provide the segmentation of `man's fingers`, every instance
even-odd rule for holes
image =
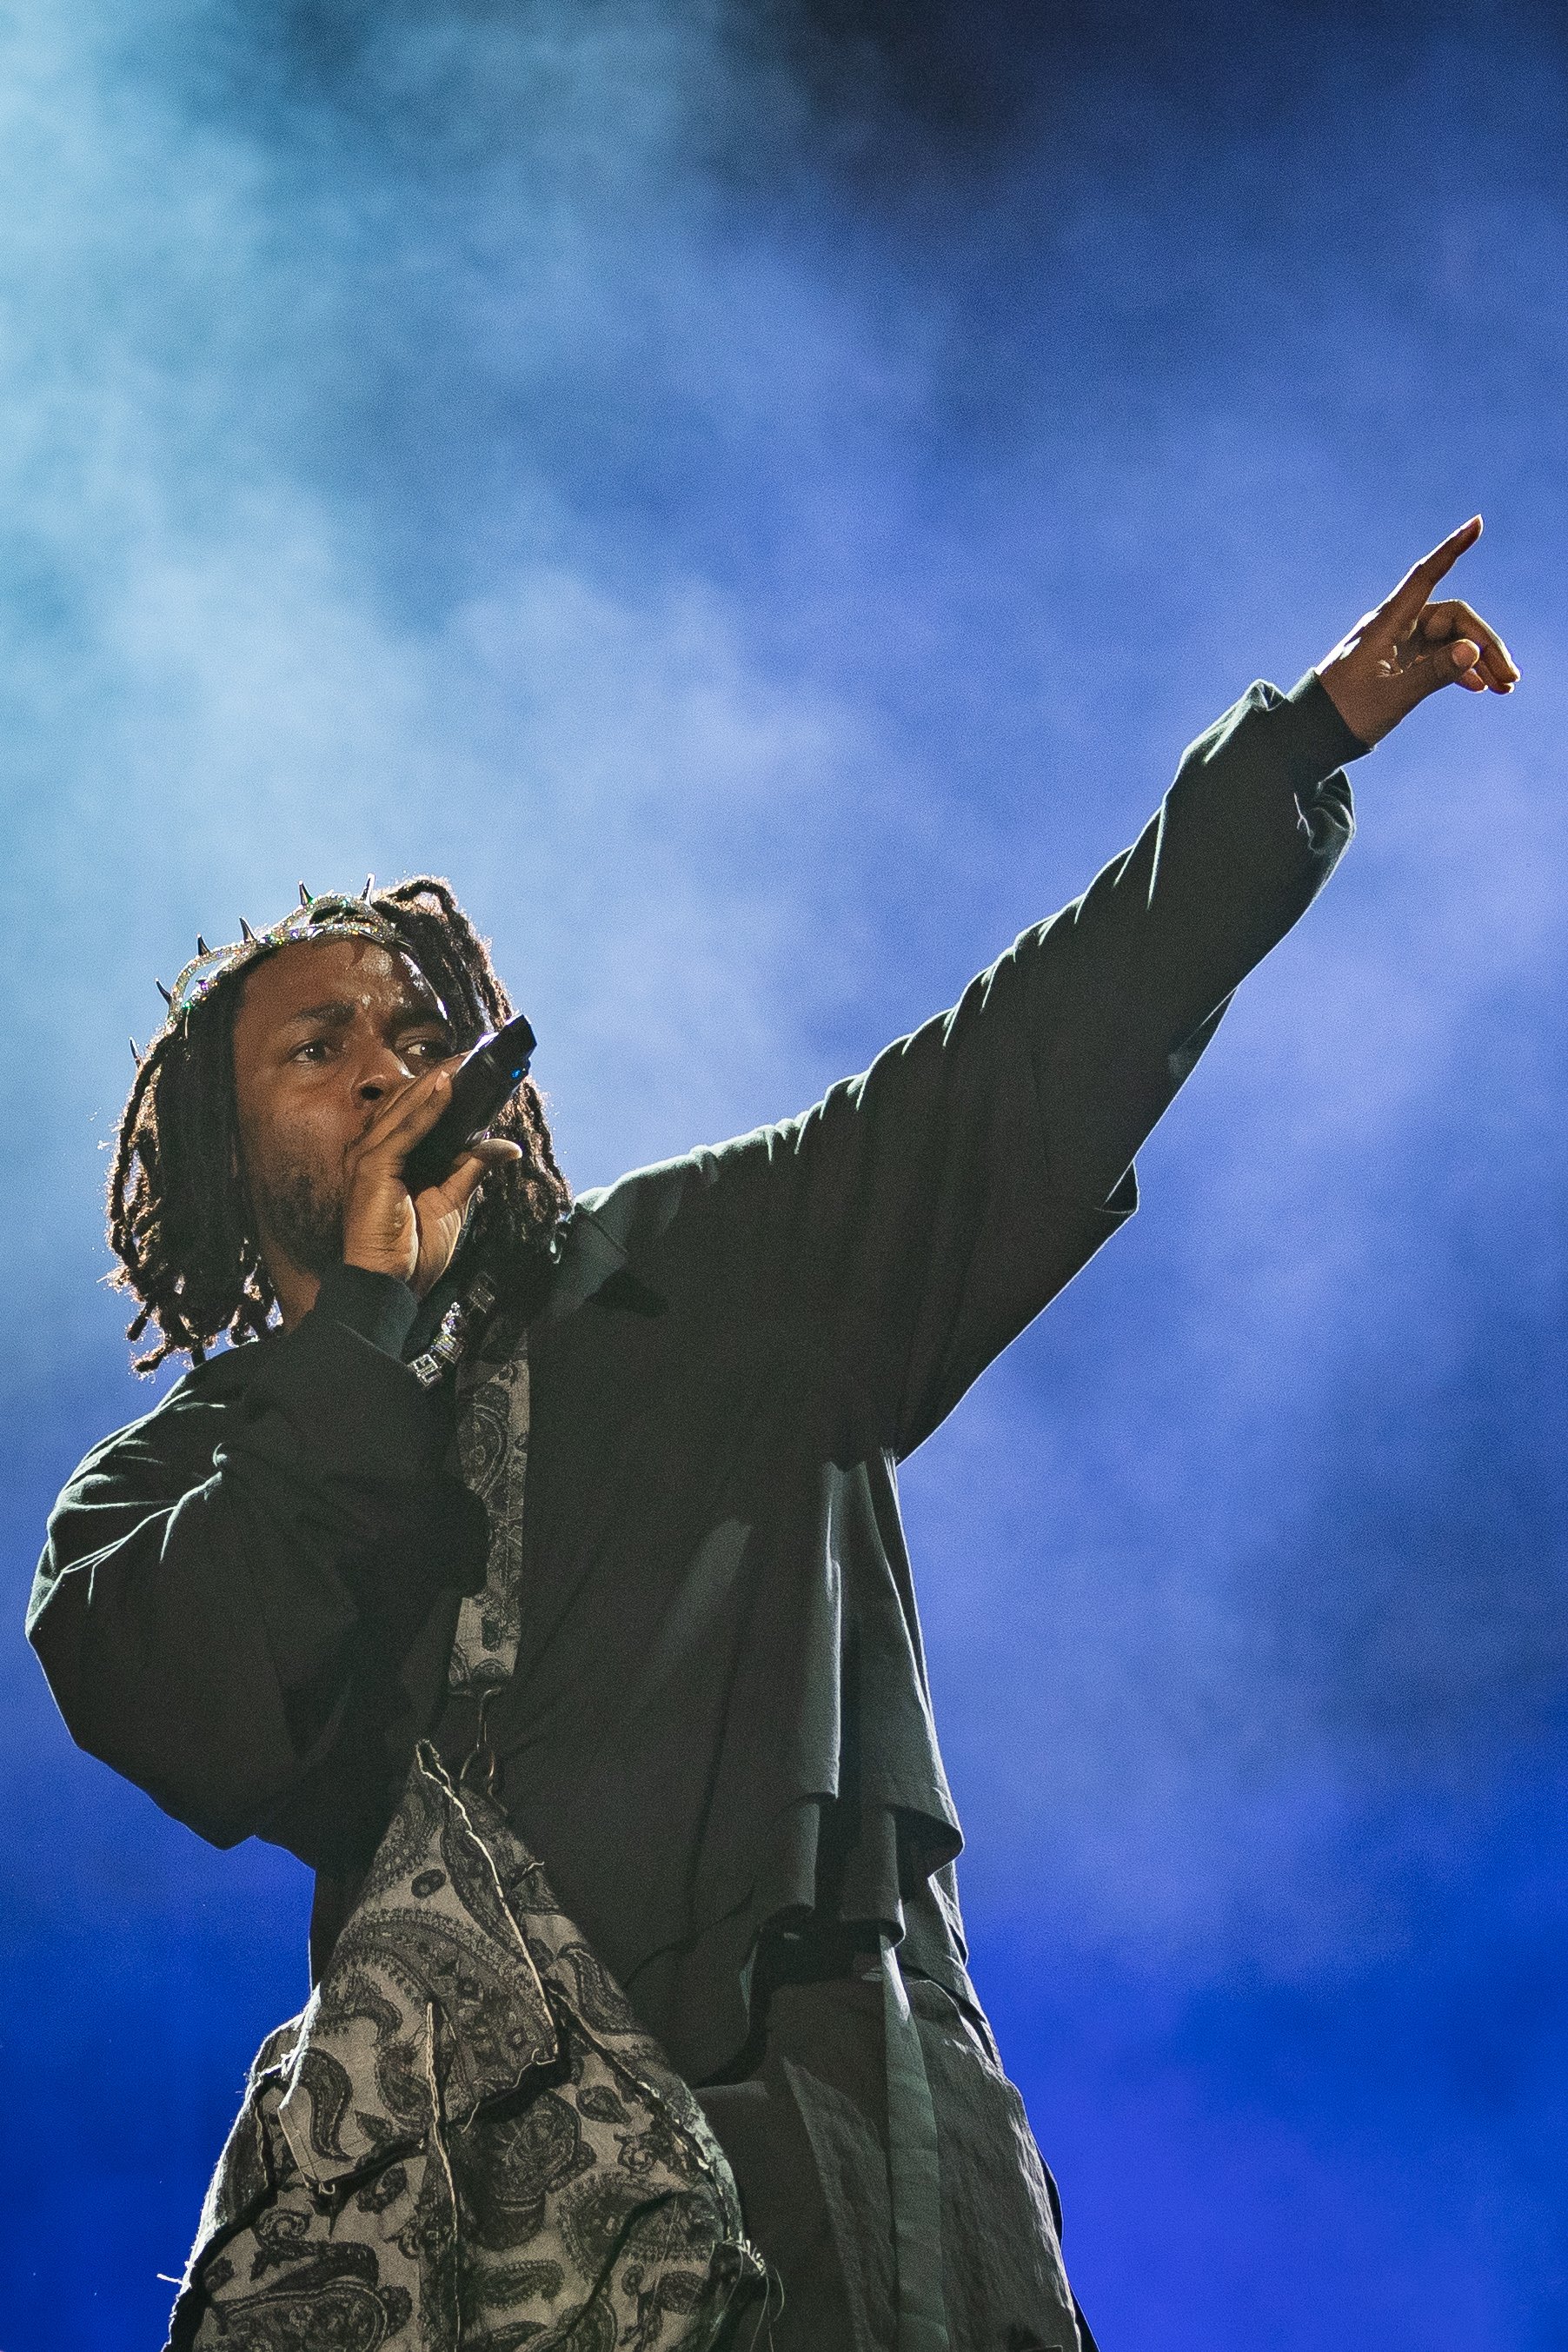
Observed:
[[[1378,609],[1382,618],[1400,628],[1414,621],[1430,596],[1432,588],[1481,533],[1482,519],[1477,515],[1454,531],[1412,568]]]
[[[491,1171],[521,1160],[525,1156],[517,1142],[506,1138],[483,1138],[471,1146],[442,1181],[416,1196],[416,1209],[423,1213],[432,1207],[439,1213],[462,1210],[485,1176]]]
[[[1481,518],[1476,516],[1452,532],[1415,566],[1384,602],[1356,624],[1317,667],[1318,676],[1352,731],[1369,746],[1382,740],[1419,702],[1447,685],[1461,682],[1468,692],[1510,692],[1521,675],[1500,636],[1462,599],[1434,600],[1432,588],[1481,533]]]
[[[1474,691],[1486,691],[1486,679],[1479,668],[1481,647],[1472,639],[1461,637],[1441,646],[1434,646],[1397,674],[1406,712],[1423,699],[1456,680]]]
[[[391,1152],[401,1158],[433,1127],[445,1106],[450,1090],[451,1075],[461,1057],[458,1056],[439,1069],[427,1073],[385,1098],[376,1109],[354,1149],[359,1159]]]
[[[513,1160],[521,1160],[521,1143],[513,1143],[510,1136],[480,1136],[477,1143],[471,1143],[456,1166],[433,1190],[437,1192],[471,1166],[475,1183],[490,1169],[510,1167]]]
[[[1422,635],[1434,643],[1461,635],[1476,643],[1480,650],[1480,665],[1485,683],[1498,692],[1509,692],[1521,675],[1501,637],[1465,601],[1445,600],[1430,605],[1421,617]]]

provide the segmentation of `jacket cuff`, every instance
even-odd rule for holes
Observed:
[[[279,1411],[294,1433],[300,1461],[332,1477],[402,1484],[437,1465],[449,1433],[447,1416],[436,1393],[425,1391],[403,1362],[330,1312],[319,1303],[271,1351],[246,1396],[247,1416]]]
[[[347,1264],[332,1266],[321,1279],[314,1311],[349,1328],[381,1351],[401,1360],[403,1349],[417,1311],[417,1301],[410,1287],[396,1277]]]
[[[1316,669],[1308,670],[1284,698],[1292,714],[1291,739],[1288,751],[1292,783],[1299,790],[1310,791],[1345,763],[1366,755],[1373,747],[1355,735],[1340,713]]]

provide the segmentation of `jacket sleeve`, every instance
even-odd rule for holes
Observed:
[[[289,1335],[265,1342],[242,1383],[226,1356],[208,1369],[238,1389],[226,1402],[203,1402],[203,1376],[89,1455],[58,1500],[33,1591],[26,1628],[75,1741],[143,1787],[163,1808],[221,1846],[259,1832],[318,1864],[351,1858],[380,1823],[387,1770],[384,1735],[408,1702],[398,1667],[432,1616],[452,1620],[461,1593],[483,1581],[484,1508],[443,1467],[447,1417],[400,1361],[395,1349],[413,1316],[412,1294],[388,1278],[345,1267],[328,1278],[315,1309]]]
[[[1186,750],[1171,790],[1141,835],[1068,908],[1025,933],[946,1013],[886,1050],[865,1075],[839,1085],[805,1114],[694,1158],[694,1176],[710,1196],[708,1239],[753,1312],[790,1294],[811,1339],[845,1443],[907,1454],[937,1424],[976,1376],[1137,1207],[1133,1156],[1207,1045],[1237,985],[1296,921],[1325,881],[1353,831],[1351,790],[1339,764],[1363,752],[1313,672],[1288,696],[1259,681]],[[758,1268],[774,1300],[757,1300]]]

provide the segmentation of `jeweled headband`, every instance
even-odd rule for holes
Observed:
[[[198,934],[196,957],[180,972],[172,989],[156,983],[168,1009],[164,1031],[183,1026],[193,1008],[231,977],[289,943],[340,938],[365,940],[396,951],[406,952],[406,944],[394,926],[369,903],[374,877],[369,877],[360,896],[329,893],[312,897],[300,883],[300,906],[283,919],[258,932],[241,919],[241,940],[229,945],[211,950]]]

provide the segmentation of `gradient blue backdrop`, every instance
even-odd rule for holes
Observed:
[[[603,0],[30,0],[0,26],[0,766],[5,795],[6,1430],[0,2348],[77,2352],[153,2347],[253,2046],[304,1994],[305,1873],[265,1848],[216,1855],[68,1744],[18,1630],[47,1503],[86,1445],[152,1401],[129,1375],[100,1231],[103,1153],[162,972],[314,888],[434,866],[458,880],[536,1024],[563,1161],[579,1184],[799,1107],[932,1010],[1131,835],[1191,737],[1258,675],[1288,686],[1421,551],[1478,508],[1489,528],[1458,584],[1504,629],[1526,677],[1508,703],[1448,693],[1358,769],[1362,837],[1322,902],[1248,988],[1142,1165],[1144,1212],[910,1465],[904,1482],[947,1753],[971,1843],[963,1874],[979,1979],[1067,2200],[1068,2262],[1108,2352],[1534,2351],[1568,2345],[1564,1474],[1563,592],[1568,31],[1549,5],[1117,6]]]

